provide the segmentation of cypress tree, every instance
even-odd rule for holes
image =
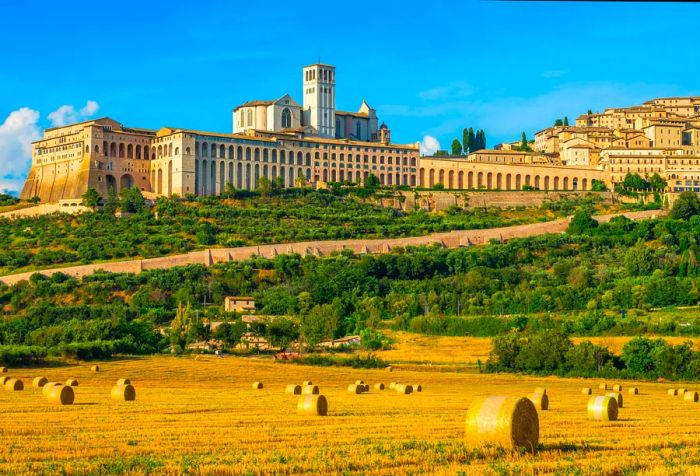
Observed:
[[[565,116],[563,123],[564,126],[569,126],[569,124],[568,117]]]
[[[463,131],[462,138],[463,152],[466,154],[470,153],[469,152],[469,133],[467,128],[464,128]]]
[[[454,156],[458,156],[462,154],[462,146],[461,142],[457,139],[452,140],[452,155]]]
[[[523,130],[522,134],[521,143],[521,151],[527,151],[528,149],[528,143],[526,134]]]
[[[474,130],[470,127],[468,131],[468,137],[469,153],[474,152],[476,149],[476,139],[475,135]]]

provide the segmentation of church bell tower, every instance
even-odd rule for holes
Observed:
[[[335,137],[335,66],[318,63],[303,68],[303,85],[304,89],[303,102],[303,111],[304,125],[311,126],[323,137]]]

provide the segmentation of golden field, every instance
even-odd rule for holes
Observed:
[[[631,382],[623,382],[625,403],[618,422],[594,422],[586,419],[587,396],[579,394],[582,386],[591,386],[596,395],[599,381],[440,371],[440,366],[394,365],[394,371],[312,367],[275,363],[266,358],[152,357],[102,362],[100,373],[91,373],[89,364],[38,369],[10,369],[7,375],[21,378],[25,384],[24,392],[0,391],[0,441],[5,449],[0,456],[0,474],[413,474],[533,474],[543,472],[563,474],[688,474],[700,466],[700,404],[665,395],[671,384],[639,383],[640,395],[626,394]],[[464,443],[464,420],[469,403],[479,395],[527,395],[537,386],[546,386],[550,399],[550,411],[540,411],[540,451],[534,455],[512,454],[493,449],[469,450]],[[328,417],[300,417],[295,413],[297,397],[284,393],[285,385],[308,379],[319,385],[329,404]],[[30,381],[40,375],[59,381],[77,377],[76,400],[73,406],[52,407]],[[119,402],[109,399],[110,389],[118,378],[131,378],[137,390],[136,402]],[[373,383],[394,381],[423,384],[423,392],[404,396],[390,390],[375,391]],[[359,378],[373,387],[369,394],[348,394],[346,387]],[[253,380],[265,383],[262,390],[251,389]]]

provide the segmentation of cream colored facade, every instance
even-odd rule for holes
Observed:
[[[268,133],[252,130],[245,134],[222,134],[185,129],[163,128],[157,131],[127,128],[108,117],[60,128],[47,130],[43,139],[34,143],[32,168],[21,194],[24,200],[38,195],[43,202],[55,202],[61,199],[77,199],[90,187],[105,197],[110,187],[117,191],[133,186],[155,195],[218,195],[224,192],[228,182],[238,189],[254,190],[261,177],[280,181],[284,187],[294,187],[301,181],[306,183],[343,181],[363,183],[370,174],[375,174],[383,185],[416,186],[419,148],[416,144],[409,145],[329,139],[297,133]]]

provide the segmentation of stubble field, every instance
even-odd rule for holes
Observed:
[[[150,358],[104,362],[99,373],[90,372],[89,365],[55,367],[47,369],[11,369],[7,375],[22,378],[26,390],[19,392],[0,391],[0,440],[5,449],[0,455],[0,474],[412,474],[532,474],[544,472],[562,474],[686,474],[697,471],[700,460],[700,405],[665,395],[671,384],[639,383],[640,395],[628,395],[625,389],[633,383],[623,381],[625,404],[618,421],[605,423],[586,420],[587,396],[579,394],[582,386],[598,387],[599,381],[447,372],[441,366],[397,365],[393,371],[323,368],[274,363],[267,359],[154,357]],[[550,396],[550,411],[540,411],[540,448],[536,455],[513,454],[490,448],[471,450],[464,443],[464,421],[467,408],[474,397],[490,395],[527,395],[537,386],[545,386]],[[284,393],[285,385],[308,379],[319,385],[329,404],[328,417],[308,417],[295,414],[297,397]],[[39,374],[60,382],[73,376],[79,380],[74,406],[52,407],[30,381]],[[423,384],[424,392],[404,396],[388,389],[352,396],[345,388],[359,378],[370,384],[393,381]],[[116,379],[126,377],[133,379],[137,394],[136,402],[113,402],[108,395]],[[265,384],[261,391],[250,386],[257,379]]]

